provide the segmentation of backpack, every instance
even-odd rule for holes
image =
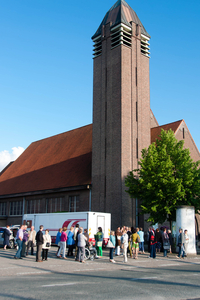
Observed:
[[[151,232],[150,239],[151,242],[154,242],[155,240],[155,236],[154,232]]]

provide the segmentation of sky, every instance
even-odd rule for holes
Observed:
[[[91,37],[96,31],[106,13],[116,1],[108,0],[79,0],[75,1],[65,0],[0,0],[0,160],[0,171],[11,161],[16,159],[32,142],[86,125],[92,123],[92,107],[93,65],[92,52],[93,44]],[[127,0],[127,2],[137,14],[147,31],[151,35],[150,46],[150,94],[151,108],[160,125],[184,119],[197,146],[200,151],[200,137],[199,133],[200,123],[200,60],[199,56],[200,48],[199,30],[200,26],[200,0],[139,0],[141,1]]]

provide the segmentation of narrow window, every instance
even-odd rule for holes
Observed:
[[[183,127],[183,139],[185,139],[185,132]]]
[[[106,175],[105,177],[104,190],[104,198],[106,198]]]
[[[138,138],[136,138],[136,157],[138,160]]]
[[[135,73],[136,83],[136,87],[137,85],[137,66],[135,69]]]
[[[105,159],[106,161],[106,157],[107,151],[106,153],[106,148],[107,144],[106,146],[107,142],[106,137],[105,139]]]
[[[138,102],[136,102],[136,122],[138,122]]]
[[[107,102],[105,102],[105,122],[107,122]]]
[[[79,196],[70,196],[69,199],[69,212],[74,212],[79,211]]]

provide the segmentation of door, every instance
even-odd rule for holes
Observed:
[[[102,228],[102,231],[105,235],[105,216],[99,216],[98,214],[97,219],[97,228],[100,227]]]

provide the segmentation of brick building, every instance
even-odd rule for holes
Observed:
[[[150,108],[149,63],[149,43],[150,37],[136,14],[124,0],[118,0],[107,13],[93,37],[94,47],[93,96],[93,124],[67,132],[32,143],[16,161],[6,167],[0,174],[0,225],[21,223],[23,213],[43,213],[63,211],[85,211],[89,210],[112,213],[112,229],[119,225],[144,225],[144,219],[137,216],[138,205],[136,199],[130,199],[125,190],[124,180],[129,171],[138,167],[141,150],[146,147],[158,137],[162,128],[166,130],[171,128],[178,140],[185,139],[185,147],[190,148],[191,156],[195,161],[200,159],[200,154],[183,119],[160,127]]]

